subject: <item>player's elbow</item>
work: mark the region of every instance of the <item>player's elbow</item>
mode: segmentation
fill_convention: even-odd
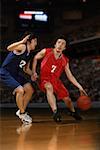
[[[13,49],[9,46],[7,46],[7,50],[10,51]]]
[[[8,52],[10,49],[8,45],[7,48]]]
[[[39,59],[37,55],[34,57],[34,61],[37,61]]]

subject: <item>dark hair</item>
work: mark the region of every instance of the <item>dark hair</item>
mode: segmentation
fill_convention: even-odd
[[[29,39],[27,41],[31,42],[31,40],[37,38],[37,37],[36,33],[34,33],[26,31],[23,36],[22,38],[23,38],[28,35],[29,35]]]
[[[38,37],[34,34],[32,32],[29,36],[29,39],[27,41],[31,42],[31,40],[36,38]]]
[[[68,44],[68,40],[65,35],[59,35],[61,36],[57,36],[54,40],[54,45],[56,43],[58,39],[62,39],[66,41],[67,45]]]

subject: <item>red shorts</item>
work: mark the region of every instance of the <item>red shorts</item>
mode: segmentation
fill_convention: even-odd
[[[48,82],[50,82],[52,84],[55,95],[56,93],[57,99],[62,100],[64,98],[69,96],[69,92],[68,91],[60,80],[50,79],[51,80],[47,79],[45,79],[41,81],[40,84],[40,89],[45,92],[45,88],[44,85]]]

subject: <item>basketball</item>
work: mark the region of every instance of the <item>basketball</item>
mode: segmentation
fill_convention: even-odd
[[[91,101],[90,97],[86,96],[80,96],[77,101],[77,107],[82,110],[84,111],[89,109],[91,106]]]

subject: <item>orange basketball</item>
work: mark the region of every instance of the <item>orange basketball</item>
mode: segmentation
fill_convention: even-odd
[[[84,110],[84,111],[89,109],[91,106],[91,101],[90,97],[86,96],[80,96],[77,101],[77,107],[82,110]]]

